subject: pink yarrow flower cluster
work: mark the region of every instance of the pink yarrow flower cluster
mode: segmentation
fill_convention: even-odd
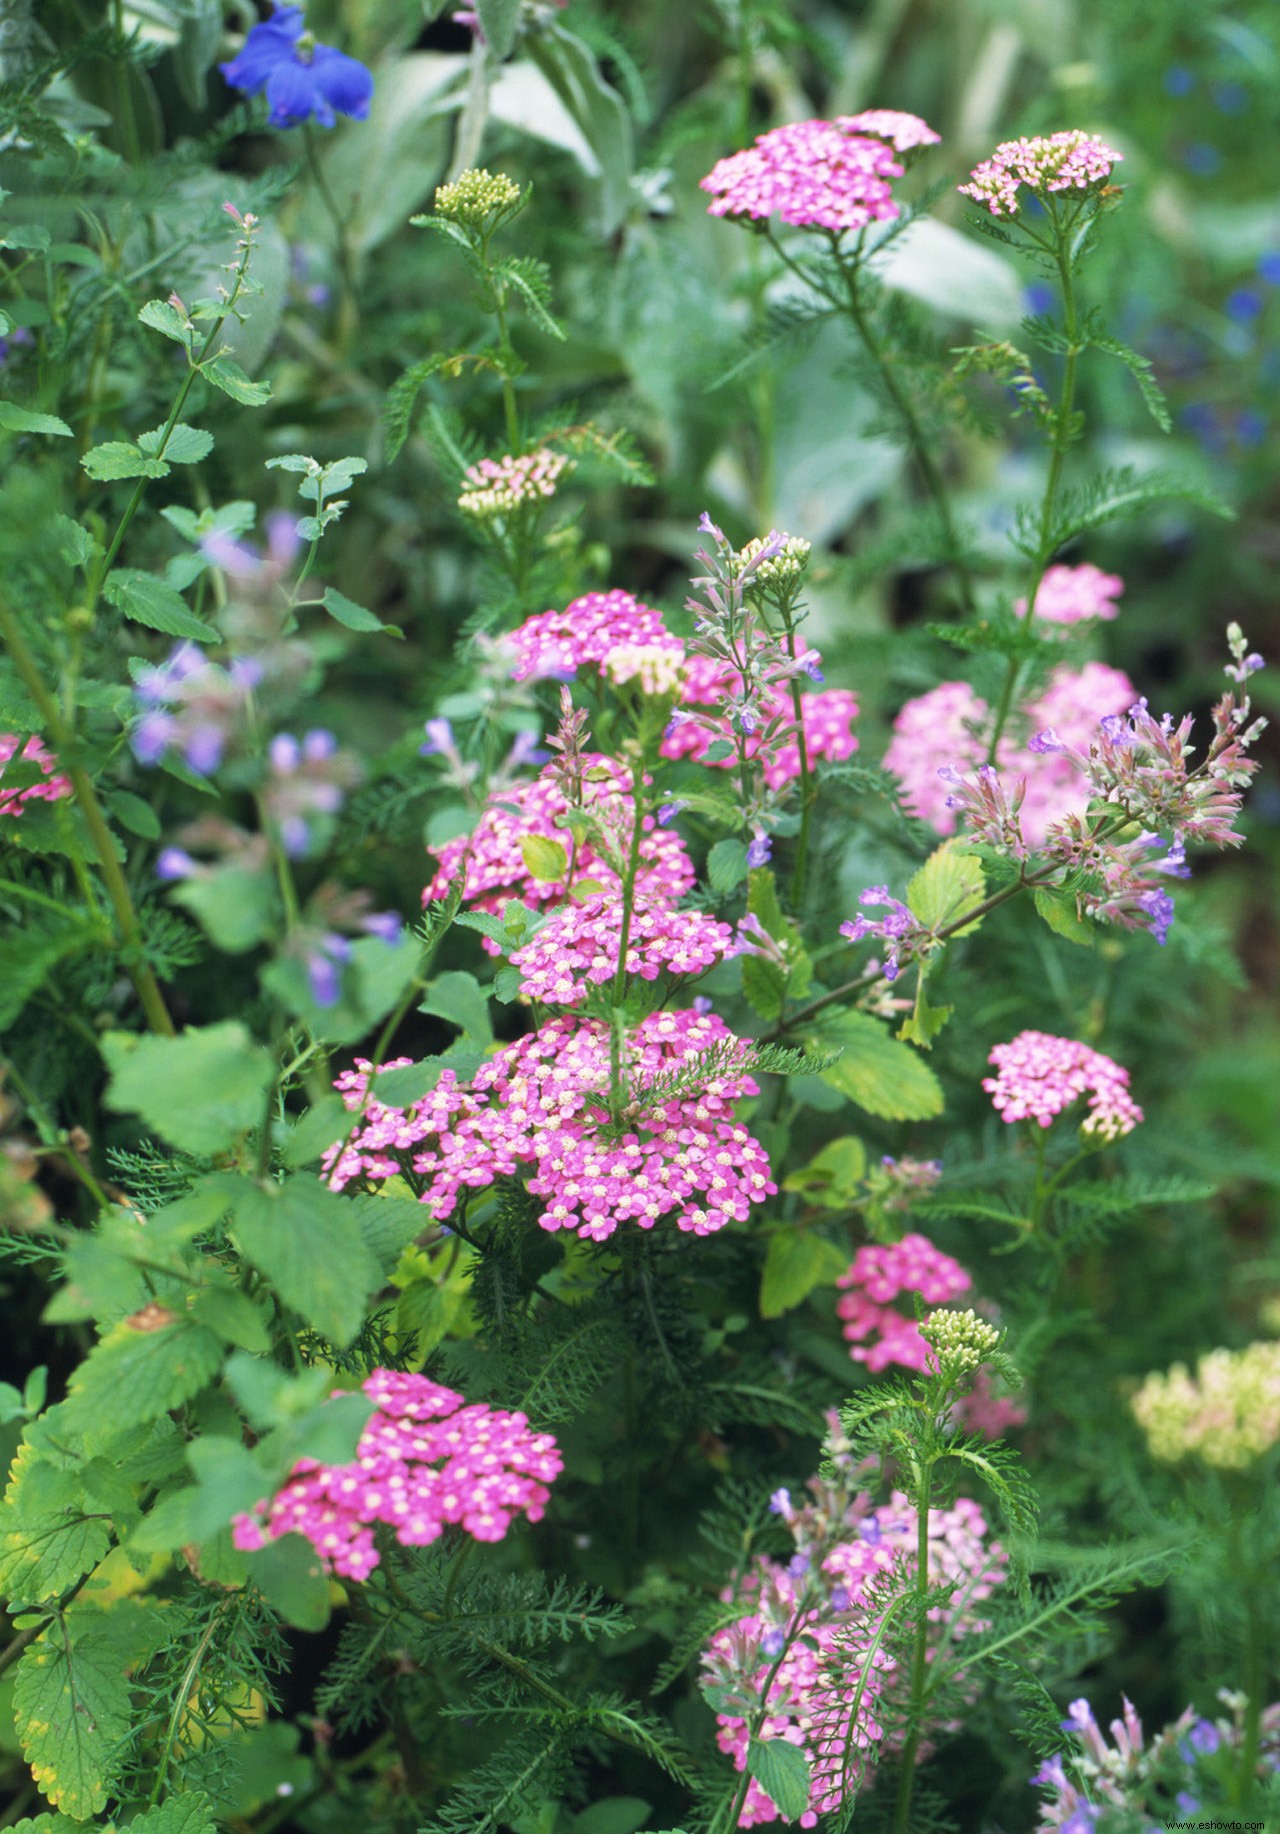
[[[1048,727],[1074,745],[1089,745],[1104,718],[1124,712],[1137,694],[1127,674],[1093,660],[1077,670],[1063,665],[1053,671],[1042,694],[1024,703],[1015,720],[1021,734],[1010,731],[1000,740],[995,765],[1009,796],[1019,779],[1025,786],[1017,813],[1023,838],[1034,847],[1043,844],[1052,825],[1070,815],[1084,815],[1090,793],[1077,768],[1067,757],[1031,747],[1032,738]],[[894,736],[884,756],[884,766],[898,777],[911,811],[945,837],[955,832],[960,817],[952,772],[964,776],[981,768],[989,749],[992,715],[987,703],[965,683],[955,680],[906,702],[894,722]]]
[[[514,679],[518,681],[571,676],[584,666],[603,664],[611,651],[619,647],[664,648],[683,654],[681,641],[667,630],[661,613],[621,589],[588,593],[572,601],[563,611],[551,610],[530,617],[506,640],[515,654]]]
[[[869,109],[852,116],[836,116],[836,125],[846,131],[884,140],[902,154],[941,142],[941,136],[921,118],[909,112],[889,109]]]
[[[41,801],[53,802],[69,796],[73,790],[70,780],[56,769],[56,762],[39,739],[33,736],[23,740],[21,735],[0,734],[0,815],[19,818],[27,805]],[[3,780],[11,763],[35,767],[41,773],[39,781],[7,788]]]
[[[992,157],[978,165],[958,191],[985,205],[994,217],[1015,218],[1019,209],[1018,190],[1024,186],[1039,198],[1070,191],[1086,193],[1108,180],[1113,167],[1124,156],[1083,130],[1068,130],[1048,136],[1037,136],[999,144]]]
[[[520,969],[525,994],[551,1005],[573,1006],[583,1004],[593,992],[611,984],[617,973],[621,943],[622,907],[618,897],[604,895],[565,905],[551,915],[532,940],[512,954],[512,963]],[[631,914],[625,966],[627,975],[654,983],[663,972],[679,980],[699,976],[736,949],[732,927],[701,912],[673,910],[668,903],[637,900]]]
[[[563,881],[549,882],[533,877],[520,844],[530,838],[554,840],[571,852],[574,882],[592,881],[616,892],[621,887],[621,876],[588,838],[573,848],[568,830],[555,824],[571,807],[552,761],[536,778],[504,788],[490,800],[472,834],[455,838],[434,851],[439,868],[424,889],[424,904],[445,896],[461,871],[465,873],[465,902],[476,909],[501,915],[507,902],[515,897],[534,905],[557,905],[568,891]],[[673,902],[690,890],[696,877],[693,864],[679,835],[657,828],[654,818],[646,815],[640,845],[636,890],[642,897]],[[619,766],[597,754],[584,754],[583,801],[617,839],[619,854],[629,839],[635,806],[628,779]],[[497,954],[498,945],[485,938],[487,951]]]
[[[837,1810],[863,1779],[874,1747],[898,1748],[901,1736],[886,1733],[877,1702],[894,1695],[901,1679],[896,1663],[875,1641],[888,1600],[912,1579],[916,1561],[917,1513],[899,1492],[877,1507],[864,1487],[868,1469],[837,1448],[832,1480],[810,1479],[807,1498],[797,1506],[783,1489],[771,1501],[795,1536],[797,1553],[787,1562],[759,1556],[736,1591],[744,1615],[715,1633],[703,1654],[701,1685],[712,1692],[718,1725],[716,1741],[740,1771],[746,1767],[750,1727],[762,1704],[766,1710],[757,1736],[785,1740],[801,1749],[810,1765],[810,1796],[798,1825],[812,1829],[821,1814]],[[987,1627],[975,1608],[1005,1580],[1006,1552],[988,1537],[988,1526],[979,1505],[960,1497],[952,1507],[930,1512],[928,1551],[929,1581],[954,1588],[949,1600],[930,1609],[934,1660],[939,1647]],[[743,1828],[778,1821],[781,1812],[756,1779],[751,1779],[738,1821]]]
[[[713,197],[709,214],[764,220],[774,215],[787,224],[839,232],[862,229],[873,222],[891,220],[901,214],[889,182],[904,172],[890,145],[880,138],[848,131],[836,122],[816,119],[779,127],[760,135],[753,146],[720,160],[699,186]]]
[[[334,1467],[303,1458],[275,1497],[233,1520],[233,1542],[241,1551],[253,1551],[291,1532],[309,1540],[329,1571],[361,1581],[379,1564],[374,1525],[386,1523],[402,1546],[424,1546],[438,1539],[447,1526],[458,1525],[480,1542],[502,1540],[517,1514],[538,1522],[563,1461],[553,1436],[533,1431],[525,1414],[465,1402],[463,1396],[420,1375],[376,1369],[361,1386],[377,1408],[362,1433],[353,1463]]]
[[[997,1076],[984,1079],[982,1088],[991,1095],[996,1110],[1009,1125],[1026,1118],[1045,1128],[1083,1096],[1088,1096],[1089,1111],[1080,1131],[1110,1142],[1127,1134],[1145,1117],[1129,1092],[1129,1072],[1105,1055],[1080,1042],[1028,1029],[1006,1044],[994,1046],[987,1060],[997,1067]]]
[[[467,1193],[525,1172],[528,1190],[544,1202],[537,1222],[548,1231],[566,1229],[603,1242],[628,1220],[644,1230],[670,1215],[682,1232],[706,1235],[748,1217],[750,1205],[776,1193],[767,1154],[732,1112],[734,1099],[759,1092],[746,1067],[750,1048],[712,1014],[663,1010],[645,1017],[628,1036],[621,1056],[625,1099],[616,1118],[610,1112],[613,1042],[608,1024],[576,1017],[559,1018],[489,1057],[467,1086],[446,1070],[435,1089],[407,1112],[370,1101],[347,1149],[325,1161],[331,1185],[339,1189],[358,1178],[377,1183],[407,1168],[428,1182],[422,1200],[433,1216],[444,1222]],[[364,1108],[370,1065],[361,1061],[335,1083],[349,1109]],[[663,1092],[682,1072],[694,1080],[677,1094]]]
[[[1046,569],[1037,588],[1034,606],[1035,617],[1044,622],[1066,626],[1097,619],[1114,620],[1120,611],[1117,601],[1125,587],[1121,576],[1106,573],[1089,562],[1075,566],[1053,565]],[[1026,616],[1027,600],[1022,598],[1015,601],[1014,610],[1019,616]]]
[[[892,1302],[904,1293],[918,1293],[930,1307],[946,1303],[970,1290],[973,1280],[960,1264],[919,1233],[908,1233],[897,1244],[866,1244],[858,1250],[848,1270],[835,1283],[843,1291],[835,1309],[843,1322],[843,1336],[853,1346],[849,1355],[876,1373],[891,1363],[923,1372],[929,1365],[930,1352],[914,1320],[895,1309]]]
[[[482,521],[510,513],[527,503],[537,503],[554,495],[558,482],[571,461],[564,455],[543,448],[525,455],[505,455],[499,460],[486,458],[467,468],[465,475],[467,487],[458,498],[458,507],[465,514]]]
[[[681,698],[682,708],[717,708],[717,718],[678,716],[667,730],[660,747],[663,758],[702,761],[715,742],[726,735],[735,716],[734,696],[741,693],[741,681],[710,657],[690,657]],[[746,748],[748,757],[760,760],[766,788],[776,792],[800,777],[800,755],[789,685],[778,683],[755,697],[754,704],[736,715],[751,721]],[[859,710],[855,695],[845,689],[803,693],[801,707],[807,756],[838,762],[852,756],[860,744],[851,729]],[[821,659],[817,651],[808,651],[806,672],[818,670]],[[734,757],[715,760],[719,768],[733,769]]]

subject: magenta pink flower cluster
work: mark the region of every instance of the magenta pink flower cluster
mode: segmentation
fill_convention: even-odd
[[[904,171],[883,139],[848,131],[837,122],[816,119],[779,127],[760,135],[753,146],[720,160],[699,185],[715,199],[708,208],[711,215],[766,219],[774,215],[792,226],[821,228],[835,232],[861,229],[873,222],[891,220],[900,214],[889,183]]]
[[[511,959],[523,974],[523,992],[543,1003],[566,1006],[583,1004],[592,992],[612,982],[617,974],[623,909],[618,897],[604,894],[562,906]],[[626,974],[652,983],[664,972],[680,980],[698,976],[735,951],[733,927],[698,911],[677,911],[668,904],[638,898],[633,909],[626,953]]]
[[[1010,1042],[993,1048],[987,1060],[997,1067],[997,1076],[984,1079],[982,1086],[1007,1124],[1029,1118],[1045,1129],[1079,1098],[1089,1096],[1089,1113],[1080,1130],[1109,1142],[1129,1133],[1145,1117],[1129,1093],[1129,1072],[1106,1056],[1077,1041],[1027,1029]]]
[[[373,1525],[386,1523],[403,1546],[423,1546],[437,1540],[447,1526],[458,1525],[480,1542],[502,1540],[517,1514],[539,1521],[563,1462],[553,1436],[533,1431],[525,1414],[466,1403],[463,1396],[420,1375],[376,1369],[361,1386],[377,1408],[363,1431],[353,1463],[333,1467],[302,1458],[277,1496],[234,1519],[232,1541],[241,1551],[253,1551],[291,1532],[310,1540],[327,1569],[348,1579],[363,1580],[379,1563]]]
[[[760,707],[747,716],[755,722],[747,743],[748,757],[761,759],[765,786],[776,792],[800,776],[800,755],[789,686],[774,686]],[[801,703],[806,749],[810,763],[821,757],[837,763],[851,756],[860,744],[851,729],[859,710],[855,696],[846,689],[804,693]],[[741,686],[740,680],[711,657],[690,656],[681,701],[684,707],[723,707]],[[723,732],[717,719],[685,718],[673,721],[662,741],[661,756],[673,760],[687,758],[699,763],[716,740],[728,735],[731,712],[725,715]],[[733,757],[718,760],[719,768],[732,769],[736,761]],[[815,671],[822,659],[815,650],[807,658]]]
[[[39,739],[33,736],[24,741],[18,734],[0,734],[0,815],[20,817],[25,806],[34,802],[59,800],[71,795],[72,785],[66,776],[56,771],[56,762]],[[36,766],[42,774],[42,780],[26,785],[6,789],[3,784],[4,771],[11,761],[21,764]]]
[[[1077,670],[1063,665],[1054,670],[1043,693],[1023,705],[1016,718],[1021,735],[1005,734],[997,750],[996,767],[1003,780],[1025,779],[1025,795],[1019,813],[1023,837],[1034,846],[1043,844],[1051,825],[1071,815],[1083,815],[1089,800],[1089,786],[1074,763],[1057,753],[1027,749],[1032,738],[1046,727],[1069,736],[1070,744],[1087,748],[1104,718],[1121,713],[1134,702],[1136,691],[1126,674],[1092,660]],[[988,705],[964,682],[953,680],[905,703],[894,722],[894,736],[884,756],[884,766],[898,777],[911,810],[943,836],[952,834],[958,824],[952,784],[938,773],[951,768],[964,775],[977,769],[987,756],[992,715]]]
[[[1034,606],[1035,616],[1044,622],[1062,625],[1071,625],[1096,619],[1114,620],[1120,611],[1117,601],[1124,588],[1122,576],[1106,573],[1089,562],[1078,566],[1054,565],[1046,569],[1037,588]],[[1020,616],[1025,616],[1028,602],[1023,598],[1015,601],[1014,610]]]
[[[978,165],[958,191],[986,205],[992,216],[1010,218],[1019,214],[1017,192],[1023,185],[1039,197],[1070,191],[1086,192],[1109,178],[1112,168],[1123,156],[1083,130],[1068,130],[1048,136],[1038,136],[1000,144],[991,158]]]
[[[566,1229],[603,1242],[625,1221],[649,1230],[661,1217],[674,1216],[679,1230],[703,1236],[748,1217],[750,1205],[776,1193],[765,1149],[733,1116],[733,1100],[759,1091],[744,1067],[750,1049],[711,1014],[663,1010],[643,1018],[624,1042],[622,1070],[626,1098],[617,1121],[610,1114],[613,1042],[608,1024],[576,1017],[559,1018],[493,1054],[465,1087],[447,1070],[434,1090],[407,1112],[364,1100],[371,1066],[362,1060],[335,1083],[349,1109],[365,1112],[345,1151],[324,1161],[334,1189],[360,1178],[376,1183],[407,1168],[428,1182],[422,1201],[437,1220],[446,1220],[467,1193],[527,1170],[527,1189],[545,1203],[538,1224],[549,1231]],[[676,1096],[663,1091],[682,1070],[697,1084]]]
[[[919,1233],[908,1233],[897,1244],[866,1244],[858,1250],[848,1270],[836,1281],[843,1294],[837,1302],[837,1314],[843,1321],[843,1335],[853,1346],[849,1355],[876,1373],[891,1363],[924,1372],[931,1354],[913,1319],[896,1310],[892,1303],[901,1293],[919,1293],[930,1307],[949,1302],[971,1289],[972,1279],[960,1264]]]
[[[866,135],[886,141],[901,153],[940,143],[941,137],[921,118],[909,112],[889,109],[869,109],[852,116],[836,116],[836,125],[848,132]]]
[[[802,1750],[810,1764],[810,1797],[798,1825],[812,1829],[821,1813],[835,1811],[862,1779],[875,1746],[897,1749],[901,1735],[888,1734],[877,1712],[877,1701],[893,1694],[901,1678],[895,1661],[873,1645],[887,1598],[910,1581],[916,1563],[916,1512],[899,1492],[876,1508],[862,1484],[868,1468],[837,1452],[834,1480],[810,1479],[810,1497],[797,1508],[786,1490],[776,1492],[772,1504],[794,1534],[798,1551],[787,1563],[759,1556],[735,1594],[745,1613],[713,1636],[702,1656],[702,1687],[715,1690],[718,1744],[740,1771],[745,1768],[751,1723],[763,1704],[766,1710],[758,1736],[786,1740]],[[951,1506],[930,1514],[928,1563],[930,1583],[954,1587],[950,1601],[929,1611],[936,1646],[987,1628],[973,1608],[1004,1582],[1007,1555],[989,1536],[982,1509],[961,1497]],[[753,1777],[748,1787],[738,1825],[748,1827],[781,1819],[776,1805]]]
[[[566,884],[535,879],[526,862],[520,844],[528,837],[558,841],[570,853],[573,882],[592,881],[617,891],[622,878],[589,841],[573,848],[569,831],[555,823],[570,807],[551,762],[535,779],[502,788],[489,802],[472,834],[455,838],[434,851],[439,868],[424,890],[424,904],[445,896],[461,871],[465,873],[465,901],[474,908],[500,915],[509,899],[518,898],[535,905],[557,904],[566,896]],[[674,901],[692,889],[696,870],[677,834],[658,829],[653,818],[645,816],[636,884],[639,893],[652,899]],[[584,800],[617,837],[619,852],[629,836],[635,806],[627,776],[612,760],[590,753],[584,759],[585,768],[608,773],[584,784]],[[498,945],[484,939],[489,953],[498,953]]]
[[[563,611],[549,610],[528,618],[506,641],[515,653],[514,679],[520,681],[573,675],[585,665],[602,665],[612,649],[623,647],[661,648],[683,653],[680,640],[667,630],[661,613],[619,588],[603,592],[590,592],[572,601]]]

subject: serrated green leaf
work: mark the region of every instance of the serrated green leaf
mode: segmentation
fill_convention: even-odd
[[[739,838],[729,837],[716,842],[709,851],[707,859],[707,877],[712,890],[723,895],[735,889],[747,876],[747,847]]]
[[[8,931],[0,934],[0,952],[3,956],[4,972],[0,979],[0,1028],[9,1026],[60,964],[81,951],[104,943],[104,933],[98,922],[75,911],[42,917],[40,927],[27,930]]]
[[[267,1600],[290,1625],[303,1630],[316,1631],[326,1626],[330,1612],[328,1579],[315,1548],[302,1535],[290,1534],[272,1542],[247,1557],[248,1574]]]
[[[72,437],[72,429],[59,417],[27,409],[9,401],[0,400],[0,427],[8,431]]]
[[[492,1030],[488,1008],[488,989],[482,988],[474,976],[462,971],[451,971],[435,978],[429,983],[419,1010],[446,1019],[483,1045],[492,1039]]]
[[[104,1443],[125,1429],[154,1420],[196,1395],[220,1369],[225,1352],[218,1334],[185,1315],[168,1314],[166,1323],[123,1321],[104,1334],[72,1376],[68,1398],[61,1407],[63,1430],[84,1436],[91,1444]]]
[[[183,1788],[181,1794],[171,1794],[163,1803],[145,1810],[129,1822],[129,1834],[213,1834],[215,1823],[211,1806],[203,1791]]]
[[[847,1208],[865,1177],[867,1166],[866,1151],[862,1141],[855,1136],[842,1136],[825,1145],[809,1163],[787,1175],[783,1181],[783,1190],[798,1193],[833,1208]]]
[[[753,1738],[748,1745],[747,1770],[772,1801],[785,1821],[795,1821],[808,1808],[810,1789],[810,1768],[803,1749],[781,1738],[763,1739]]]
[[[0,1592],[13,1604],[34,1605],[57,1596],[94,1568],[106,1554],[111,1543],[110,1524],[87,1501],[78,1472],[60,1469],[40,1458],[31,1443],[23,1443],[14,1459],[0,1514]]]
[[[556,840],[540,835],[526,835],[521,837],[520,848],[524,864],[534,879],[542,883],[560,883],[565,879],[568,868],[568,855],[564,846]]]
[[[138,315],[140,321],[165,336],[189,348],[190,334],[185,316],[167,301],[152,300],[145,303],[140,309]]]
[[[985,881],[980,861],[962,850],[962,843],[949,839],[938,847],[909,882],[906,900],[911,911],[924,927],[932,931],[939,930],[982,901],[985,893]],[[954,933],[958,936],[971,934],[981,923],[981,918]]]
[[[273,1078],[273,1061],[237,1020],[189,1030],[174,1038],[108,1033],[104,1040],[104,1052],[111,1074],[106,1103],[117,1111],[138,1113],[155,1133],[183,1151],[207,1157],[229,1149],[247,1131],[262,1120],[266,1092]]]
[[[202,642],[215,641],[219,635],[214,627],[195,615],[175,588],[151,574],[131,569],[114,569],[107,577],[103,590],[104,597],[119,608],[126,617],[163,633]]]
[[[903,1021],[896,1035],[900,1040],[913,1043],[926,1050],[930,1049],[934,1039],[954,1014],[954,1005],[932,1005],[926,996],[927,974],[922,966],[917,981],[915,1003],[911,1014]],[[977,925],[966,926],[966,932]]]
[[[200,373],[223,392],[244,405],[261,406],[271,398],[271,390],[268,384],[251,380],[240,365],[229,357],[221,356],[200,365]]]
[[[141,838],[153,841],[160,839],[161,825],[155,810],[140,797],[129,791],[117,790],[110,793],[106,799],[111,812],[124,828]]]
[[[197,1292],[192,1303],[192,1316],[215,1333],[223,1342],[259,1356],[266,1356],[271,1349],[271,1335],[262,1310],[248,1295],[228,1286],[208,1286]]]
[[[109,441],[90,449],[79,461],[89,476],[98,481],[114,481],[141,477],[158,478],[168,475],[169,467],[164,460],[146,456],[132,442]]]
[[[741,958],[742,991],[752,1008],[762,1019],[772,1022],[781,1017],[788,978],[781,966],[767,957],[745,952]]]
[[[169,464],[189,464],[198,462],[207,456],[214,446],[213,435],[205,430],[194,428],[184,423],[176,423],[160,451],[160,443],[165,428],[159,428],[139,436],[138,445],[141,451],[149,457],[162,457]]]
[[[341,1348],[351,1341],[363,1320],[366,1298],[380,1282],[380,1271],[365,1244],[353,1206],[312,1178],[290,1177],[279,1185],[259,1186],[245,1182],[233,1213],[232,1231],[244,1255],[271,1283],[285,1303],[319,1333]]]
[[[215,867],[207,876],[194,877],[172,887],[171,900],[190,912],[218,948],[230,954],[244,953],[272,935],[282,917],[276,881],[265,867],[259,870],[232,862]]]
[[[1078,914],[1075,898],[1069,893],[1041,886],[1033,892],[1034,907],[1047,926],[1061,937],[1080,946],[1093,947],[1095,941],[1094,926]]]
[[[70,1620],[63,1620],[23,1652],[13,1692],[14,1718],[22,1748],[41,1792],[59,1809],[82,1820],[102,1811],[125,1756],[131,1717],[130,1691],[113,1644],[103,1632],[89,1629],[71,1641]]]
[[[809,1230],[788,1228],[775,1233],[770,1239],[763,1272],[760,1299],[760,1313],[763,1318],[775,1318],[798,1305],[818,1286],[833,1284],[849,1267],[849,1253]]]
[[[350,1129],[354,1119],[337,1096],[326,1096],[313,1106],[291,1127],[283,1154],[285,1164],[292,1170],[298,1170],[317,1161],[328,1148],[342,1140]]]
[[[822,1072],[823,1079],[867,1112],[889,1120],[920,1120],[932,1118],[944,1110],[943,1090],[933,1071],[913,1050],[893,1038],[883,1023],[860,1012],[844,1012],[827,1022],[808,1042],[816,1052],[835,1046],[842,1048],[841,1060]]]
[[[85,1824],[57,1812],[45,1812],[32,1817],[25,1817],[10,1825],[6,1834],[85,1834]]]

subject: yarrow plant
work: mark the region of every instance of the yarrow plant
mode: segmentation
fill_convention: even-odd
[[[1164,1374],[1150,1373],[1132,1399],[1132,1409],[1155,1458],[1172,1464],[1192,1456],[1213,1467],[1228,1470],[1242,1469],[1262,1458],[1280,1439],[1280,1343],[1262,1340],[1234,1353],[1221,1348],[1199,1357],[1193,1377],[1184,1363],[1176,1363]]]
[[[1129,1072],[1103,1054],[1079,1042],[1035,1031],[1024,1031],[1007,1044],[994,1046],[987,1060],[996,1066],[997,1075],[984,1079],[982,1086],[991,1096],[994,1107],[1007,1124],[1029,1119],[1044,1130],[1083,1097],[1088,1097],[1088,1113],[1080,1125],[1080,1132],[1109,1142],[1129,1134],[1144,1115],[1129,1093]]]
[[[991,158],[978,165],[959,191],[985,206],[996,218],[1013,218],[1020,214],[1019,190],[1025,189],[1041,201],[1065,193],[1091,193],[1109,179],[1114,166],[1124,157],[1098,138],[1082,130],[1067,130],[1047,136],[1036,136],[999,144]]]
[[[481,1542],[502,1540],[517,1515],[539,1521],[564,1463],[552,1435],[533,1432],[525,1416],[477,1404],[468,1406],[461,1395],[422,1376],[377,1369],[361,1385],[375,1408],[351,1463],[332,1467],[301,1459],[287,1483],[273,1498],[234,1520],[233,1541],[248,1552],[288,1534],[300,1534],[312,1544],[327,1569],[343,1577],[362,1581],[380,1564],[375,1527],[384,1523],[403,1547],[426,1547],[454,1524]]]

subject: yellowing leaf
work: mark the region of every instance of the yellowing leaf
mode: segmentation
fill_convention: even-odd
[[[985,882],[981,864],[976,857],[961,851],[961,842],[950,840],[943,843],[914,875],[907,888],[907,904],[921,924],[933,931],[941,929],[981,901],[985,893]],[[965,936],[978,927],[979,919],[954,933]]]
[[[944,1106],[943,1090],[936,1076],[926,1063],[906,1045],[896,1041],[882,1023],[861,1012],[848,1011],[827,1022],[809,1043],[815,1053],[838,1045],[843,1051],[840,1060],[822,1073],[824,1081],[871,1114],[893,1120],[926,1120],[941,1113]]]
[[[558,883],[564,880],[568,867],[568,855],[563,845],[554,839],[538,835],[527,835],[520,838],[521,853],[526,867],[535,880],[544,883]]]
[[[57,1808],[81,1820],[102,1811],[127,1748],[131,1704],[128,1683],[122,1671],[117,1650],[102,1631],[86,1631],[73,1640],[68,1620],[64,1620],[26,1649],[19,1665],[13,1695],[15,1727],[38,1788]]]

